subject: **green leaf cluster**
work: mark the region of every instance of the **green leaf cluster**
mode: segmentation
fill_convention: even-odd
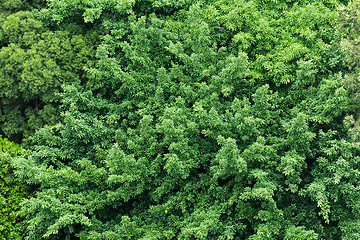
[[[349,130],[349,133],[352,139],[358,142],[359,140],[359,133],[360,129],[359,124],[359,104],[360,100],[359,95],[360,84],[359,79],[359,61],[358,57],[359,51],[359,47],[358,45],[360,33],[360,26],[359,17],[360,5],[359,1],[350,1],[348,5],[340,9],[340,22],[338,27],[343,37],[341,44],[342,49],[345,53],[345,57],[344,61],[348,68],[347,74],[344,80],[344,85],[349,93],[350,101],[351,101],[347,111],[349,116],[346,117],[345,122],[346,125]]]
[[[0,51],[0,108],[1,112],[0,119],[0,129],[3,134],[19,142],[41,127],[55,124],[59,119],[58,98],[57,94],[60,90],[62,85],[79,79],[83,81],[87,78],[83,68],[92,66],[95,53],[95,47],[91,47],[98,41],[94,31],[85,32],[75,25],[68,25],[65,30],[52,31],[46,28],[41,21],[37,20],[30,11],[19,11],[1,20],[0,39],[2,47]]]
[[[16,240],[21,239],[21,230],[18,225],[20,220],[19,210],[22,199],[28,196],[28,191],[27,187],[15,180],[11,163],[11,157],[18,156],[22,151],[19,145],[12,142],[5,138],[0,138],[0,239],[5,240]]]

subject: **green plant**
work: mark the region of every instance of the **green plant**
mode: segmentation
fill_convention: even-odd
[[[15,180],[13,173],[13,169],[11,165],[11,157],[18,156],[21,152],[20,146],[12,142],[7,139],[0,136],[0,239],[5,240],[16,240],[21,239],[21,231],[18,227],[19,221],[21,218],[18,211],[19,210],[21,201],[28,195],[27,188],[22,184]]]

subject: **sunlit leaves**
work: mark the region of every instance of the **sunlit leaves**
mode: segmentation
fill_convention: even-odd
[[[0,136],[0,239],[5,240],[14,240],[21,239],[21,230],[19,227],[19,221],[22,216],[19,214],[19,210],[21,202],[28,194],[27,189],[24,185],[15,180],[15,177],[13,173],[13,167],[11,163],[11,156],[15,156],[19,155],[22,151],[19,145],[9,141],[9,140]]]

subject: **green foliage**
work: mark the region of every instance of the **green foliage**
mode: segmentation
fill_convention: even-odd
[[[343,85],[343,55],[340,45],[341,36],[335,27],[338,16],[336,8],[340,3],[336,1],[245,1],[182,1],[178,4],[168,1],[105,1],[48,1],[48,7],[37,14],[48,24],[67,25],[69,21],[81,17],[82,26],[89,24],[103,33],[96,54],[97,60],[94,66],[85,67],[89,80],[85,85],[78,80],[64,85],[63,92],[58,94],[63,112],[59,123],[39,129],[31,138],[30,148],[25,155],[14,159],[17,175],[21,181],[39,187],[34,197],[24,200],[21,212],[25,217],[26,239],[251,239],[351,239],[359,235],[359,145],[346,141],[347,135],[341,121],[349,104],[348,92]]]
[[[20,208],[20,204],[23,198],[27,196],[27,188],[23,185],[16,181],[12,172],[12,167],[10,163],[10,158],[20,154],[21,148],[16,144],[4,138],[0,138],[0,206],[0,239],[5,240],[16,240],[21,239],[21,232],[17,225],[19,221],[18,209]]]
[[[2,113],[0,119],[0,127],[2,132],[13,140],[20,141],[44,125],[52,125],[59,120],[59,111],[57,105],[58,99],[57,94],[60,90],[62,84],[79,79],[85,81],[86,77],[83,68],[92,66],[92,62],[95,52],[93,45],[97,41],[93,31],[85,33],[78,27],[70,25],[63,31],[51,31],[44,27],[41,21],[34,18],[33,13],[20,11],[7,17],[1,24],[1,41],[3,45],[0,51],[0,108]]]
[[[44,7],[45,1],[46,0],[0,0],[0,19],[1,19],[14,13],[20,11],[28,11],[36,8],[37,9]]]
[[[359,22],[360,5],[359,1],[351,1],[347,6],[340,9],[340,21],[339,28],[342,33],[343,37],[342,43],[342,48],[345,53],[345,61],[348,67],[347,77],[344,80],[344,85],[347,89],[349,93],[351,103],[348,108],[348,112],[349,116],[345,119],[345,123],[349,130],[350,135],[354,141],[359,141],[359,133],[360,129],[359,124],[360,124],[359,117],[359,106],[360,100],[359,95],[360,83],[359,81],[360,67],[358,55],[360,51],[358,44],[360,36],[360,20]]]

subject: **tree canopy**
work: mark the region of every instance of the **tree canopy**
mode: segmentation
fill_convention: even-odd
[[[86,75],[83,68],[92,66],[95,55],[95,47],[91,47],[97,42],[96,32],[92,31],[87,32],[73,24],[67,25],[65,29],[53,31],[45,27],[43,23],[35,18],[33,13],[26,11],[19,11],[1,20],[0,43],[2,47],[0,51],[0,109],[2,113],[0,119],[0,130],[7,136],[19,142],[24,138],[32,134],[35,130],[47,125],[53,125],[58,121],[59,115],[57,94],[60,90],[62,85],[79,79],[86,80]]]
[[[20,140],[25,136],[24,153],[11,159],[17,179],[35,188],[33,196],[24,199],[19,214],[24,217],[24,239],[269,239],[303,240],[312,239],[360,239],[359,145],[343,123],[344,117],[354,110],[354,92],[345,81],[350,73],[349,64],[353,56],[344,50],[345,38],[352,33],[349,43],[355,44],[358,34],[341,8],[348,1],[274,1],[218,0],[198,1],[136,0],[116,1],[112,0],[90,1],[49,0],[41,8],[13,13],[2,20],[0,60],[1,131]],[[345,11],[358,8],[354,2]]]

